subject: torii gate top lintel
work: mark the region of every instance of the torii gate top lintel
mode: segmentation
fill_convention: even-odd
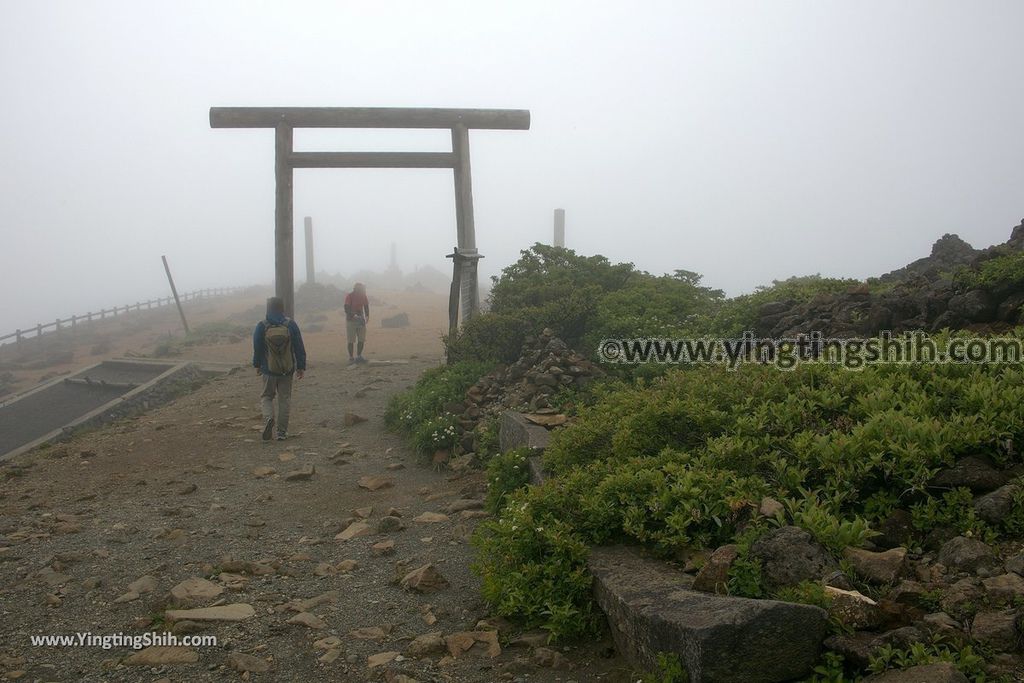
[[[512,130],[528,130],[530,126],[530,112],[526,110],[433,108],[368,108],[346,107],[211,107],[210,112],[210,124],[212,128],[274,128],[282,123],[293,128],[392,128],[449,129],[463,126],[469,129]]]
[[[295,168],[452,168],[454,173],[458,246],[455,253],[456,276],[453,280],[450,331],[456,327],[459,298],[464,320],[475,315],[479,307],[477,284],[477,262],[480,256],[476,249],[468,136],[469,129],[528,130],[530,126],[529,110],[428,108],[282,107],[211,107],[209,114],[210,128],[271,128],[275,130],[276,215],[275,252],[276,292],[284,301],[287,313],[294,316],[293,229],[293,172]],[[452,152],[294,152],[292,131],[296,128],[374,128],[451,129]]]

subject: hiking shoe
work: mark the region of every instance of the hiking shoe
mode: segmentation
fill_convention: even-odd
[[[266,441],[270,440],[273,434],[274,420],[273,418],[269,418],[266,423],[264,428],[262,432],[262,440]]]
[[[357,363],[362,364],[369,362],[361,355],[355,359],[356,364]]]
[[[350,357],[347,364],[349,365],[353,365],[357,363],[358,362],[355,358],[351,357]]]
[[[287,435],[285,432],[281,432],[279,431],[276,436],[276,440],[281,441],[285,440],[287,439]]]

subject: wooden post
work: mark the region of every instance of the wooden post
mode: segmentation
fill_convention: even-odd
[[[305,238],[306,276],[306,282],[314,285],[316,280],[315,273],[312,218],[309,215],[304,218]]]
[[[565,210],[557,207],[554,211],[554,225],[553,246],[565,248]]]
[[[275,166],[276,188],[275,217],[275,255],[276,295],[283,299],[286,315],[294,318],[294,271],[293,236],[293,169],[289,162],[293,144],[293,128],[285,123],[280,123],[276,126],[275,147]]]
[[[165,255],[161,257],[170,286],[174,298],[182,321],[185,332],[189,335],[190,331],[178,294],[169,267],[169,266]]]
[[[459,124],[452,129],[452,149],[455,156],[454,179],[458,244],[456,263],[461,262],[460,289],[462,316],[464,322],[469,320],[477,314],[479,307],[479,300],[477,282],[477,262],[479,258],[475,242],[475,225],[473,209],[471,171],[468,130],[465,125]]]
[[[449,338],[453,338],[456,335],[458,327],[461,282],[462,266],[460,259],[459,249],[457,246],[453,248],[453,253],[445,256],[453,260],[453,275],[450,289],[449,306]]]

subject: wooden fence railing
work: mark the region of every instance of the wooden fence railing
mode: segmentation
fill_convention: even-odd
[[[33,327],[0,336],[0,345],[5,345],[13,342],[19,344],[28,339],[36,339],[52,333],[75,329],[78,325],[85,324],[134,312],[157,309],[175,303],[172,296],[107,309],[102,309],[98,312],[89,312],[84,315],[74,315],[66,319],[57,319],[53,322],[37,324]],[[197,290],[180,295],[182,303],[196,301],[213,297],[229,295],[248,289],[246,286]]]

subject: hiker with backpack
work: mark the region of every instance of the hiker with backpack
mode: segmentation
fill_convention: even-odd
[[[345,296],[344,303],[344,310],[346,318],[347,349],[349,358],[349,365],[366,362],[362,355],[366,337],[366,326],[369,319],[369,303],[363,283],[356,282],[352,291]]]
[[[306,368],[306,354],[299,326],[285,315],[283,298],[272,297],[267,300],[267,317],[256,325],[253,337],[253,365],[263,380],[261,399],[262,416],[265,424],[262,434],[263,441],[270,440],[275,433],[274,399],[277,398],[276,440],[286,440],[290,413],[293,378],[302,379]]]

